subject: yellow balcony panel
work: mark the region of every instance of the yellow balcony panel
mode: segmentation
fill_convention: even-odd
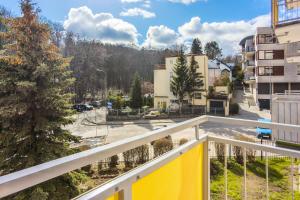
[[[197,146],[170,162],[148,175],[139,180],[132,185],[132,199],[135,200],[202,200],[203,176],[203,144],[200,144]]]
[[[107,200],[120,200],[119,195],[120,197],[119,193],[115,193],[115,194],[106,199]]]

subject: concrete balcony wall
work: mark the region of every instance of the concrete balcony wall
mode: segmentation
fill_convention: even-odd
[[[293,64],[286,63],[282,64],[282,61],[276,61],[278,62],[273,61],[271,62],[260,62],[260,66],[284,66],[284,76],[271,76],[271,82],[288,82],[286,83],[295,82],[300,82],[300,75],[297,74],[297,65]],[[257,76],[257,80],[262,83],[264,82],[268,82],[270,81],[270,77],[268,76]],[[263,63],[267,64],[265,65],[261,64]]]
[[[283,66],[285,65],[285,61],[283,60],[256,60],[256,66]]]

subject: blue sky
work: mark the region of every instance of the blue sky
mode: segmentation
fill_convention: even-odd
[[[215,40],[219,42],[223,49],[225,54],[231,54],[238,51],[237,43],[243,37],[254,33],[256,26],[265,26],[269,24],[270,0],[34,0],[42,10],[42,15],[53,21],[61,22],[67,30],[76,32],[85,37],[94,39],[98,39],[104,42],[131,44],[153,48],[163,48],[174,45],[183,43],[189,45],[193,37],[199,37],[205,43],[211,40]],[[19,15],[20,10],[18,4],[19,0],[0,0],[0,4],[11,10],[14,14]]]

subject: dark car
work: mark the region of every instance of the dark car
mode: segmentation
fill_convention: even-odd
[[[101,102],[99,101],[93,101],[89,104],[95,108],[100,108],[101,106]]]
[[[87,104],[77,104],[73,106],[73,110],[74,109],[78,112],[82,112],[86,111],[93,110],[93,107]]]

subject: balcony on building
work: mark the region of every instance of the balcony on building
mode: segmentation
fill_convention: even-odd
[[[189,132],[193,135],[190,140],[176,148],[161,155],[95,188],[89,190],[76,198],[82,200],[90,199],[113,200],[157,200],[161,199],[166,200],[207,200],[211,199],[211,173],[216,173],[216,170],[221,170],[224,177],[220,182],[224,182],[223,187],[218,188],[221,192],[221,196],[217,199],[231,199],[230,192],[230,188],[240,186],[241,190],[239,195],[243,199],[252,199],[253,188],[257,187],[257,192],[259,191],[268,199],[272,196],[273,188],[269,187],[271,176],[274,175],[274,171],[269,171],[270,161],[275,156],[281,159],[289,157],[291,169],[285,172],[291,177],[288,189],[288,196],[283,197],[299,195],[297,189],[295,182],[297,178],[296,163],[295,159],[300,159],[300,152],[298,151],[275,146],[267,143],[262,144],[234,138],[225,137],[220,134],[226,131],[233,131],[235,134],[235,127],[239,130],[243,127],[251,127],[254,129],[258,127],[275,130],[283,130],[296,135],[300,128],[300,126],[290,124],[268,123],[258,121],[208,116],[202,116],[157,130],[91,149],[29,168],[0,177],[0,198],[10,195],[51,179],[93,163],[98,162],[106,158],[143,145],[149,145],[153,141],[167,136],[171,136],[184,130]],[[260,173],[261,178],[266,182],[260,186],[252,185],[248,182],[249,176],[247,169],[251,158],[248,153],[255,151],[254,157],[259,156],[261,165],[265,166]],[[233,151],[238,147],[241,153],[239,154],[242,161],[240,171],[234,173],[240,173],[243,178],[235,185],[230,185],[234,182],[229,181],[230,168],[229,163]],[[212,159],[216,159],[216,145],[223,145],[222,164],[219,166],[211,166]],[[215,127],[219,127],[219,131],[214,133],[203,132],[201,127],[207,123],[214,124]],[[247,135],[252,129],[248,129],[243,134]]]

